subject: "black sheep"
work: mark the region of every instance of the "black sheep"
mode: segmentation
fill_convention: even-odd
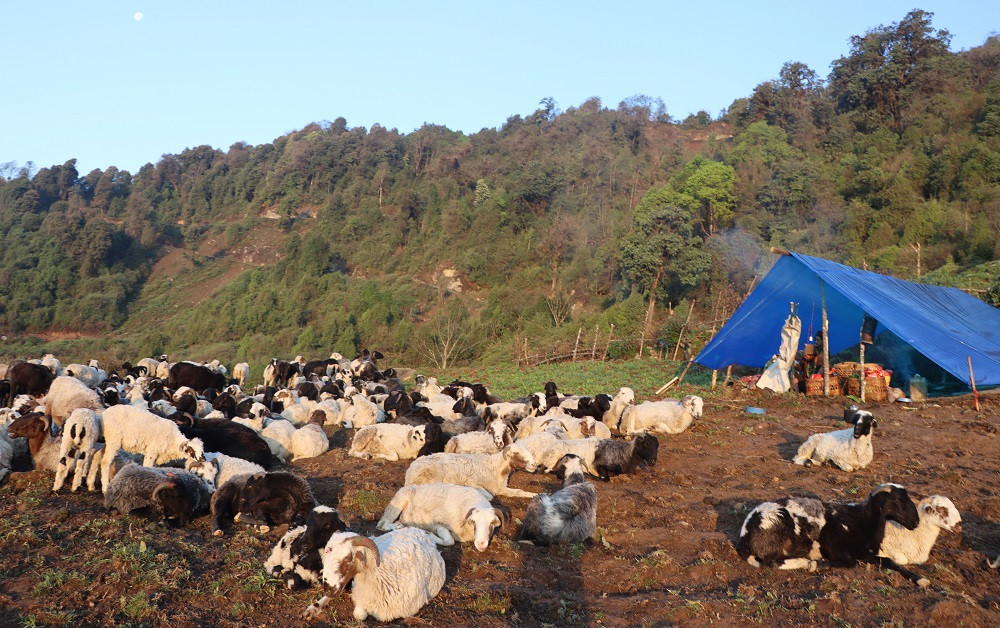
[[[47,392],[56,376],[45,366],[22,361],[15,361],[8,367],[8,376],[10,383],[10,391],[7,401],[7,407],[12,407],[16,397],[21,394],[28,394],[38,398]]]
[[[626,474],[632,473],[637,466],[652,466],[656,463],[659,442],[655,436],[647,434],[638,434],[634,440],[628,441],[613,439],[601,439],[596,448],[594,460],[594,468],[600,478],[606,481],[613,475]]]
[[[346,530],[346,526],[335,510],[326,506],[316,506],[308,515],[303,533],[292,540],[288,550],[292,568],[283,570],[281,565],[275,565],[272,569],[272,575],[284,580],[289,589],[298,590],[319,582],[322,571],[322,551],[332,534]],[[303,574],[307,575],[307,579],[302,578]]]
[[[823,558],[839,566],[853,566],[859,561],[871,562],[899,572],[915,582],[919,582],[920,576],[897,565],[893,560],[877,557],[883,539],[886,522],[892,519],[911,531],[919,525],[919,514],[905,488],[895,484],[884,484],[875,488],[862,503],[824,502],[818,499],[802,497],[790,497],[760,504],[745,518],[736,548],[739,555],[755,567],[775,565],[782,569],[815,568],[817,559]]]
[[[186,413],[178,412],[167,417],[178,425],[181,432],[188,438],[201,438],[206,451],[212,451],[243,459],[260,465],[266,469],[272,468],[280,462],[271,451],[264,439],[251,428],[227,419],[205,419],[195,418]]]
[[[309,485],[303,478],[288,472],[271,472],[235,476],[222,485],[212,497],[211,506],[213,535],[222,536],[222,524],[229,519],[257,526],[265,533],[272,526],[288,523],[298,525],[304,522],[310,510],[317,505]]]

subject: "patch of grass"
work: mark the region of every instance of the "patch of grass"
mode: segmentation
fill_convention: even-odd
[[[123,614],[127,617],[134,620],[139,620],[146,619],[152,616],[157,610],[155,605],[151,603],[147,595],[140,593],[127,598],[124,596],[121,597],[120,603]]]
[[[705,610],[701,602],[696,600],[685,600],[685,606],[691,614],[697,617]]]
[[[583,543],[572,543],[574,544],[560,545],[558,550],[561,555],[576,561],[580,560],[584,549]]]
[[[564,599],[559,600],[559,608],[557,608],[556,612],[561,621],[567,624],[578,624],[584,621],[584,617],[582,612],[576,606]]]
[[[741,432],[746,435],[753,435],[754,433],[754,428],[751,426],[747,426],[743,428],[742,428]]]
[[[388,500],[378,491],[370,489],[360,489],[355,491],[348,491],[340,503],[343,507],[349,510],[353,510],[365,515],[369,515],[381,513],[384,505]]]
[[[71,571],[63,571],[50,569],[41,573],[41,579],[32,590],[35,595],[42,596],[55,592],[71,580],[83,578],[79,573]]]
[[[36,614],[29,614],[20,617],[21,626],[28,628],[36,628],[41,625]]]
[[[478,596],[472,601],[465,605],[466,609],[479,613],[486,613],[505,614],[510,610],[511,604],[510,596],[495,596],[489,593],[483,593]]]

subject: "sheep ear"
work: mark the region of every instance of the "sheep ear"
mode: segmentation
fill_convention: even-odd
[[[475,510],[474,508],[473,508],[468,510],[468,511],[463,518],[463,519],[466,523],[467,524],[472,523],[472,522],[471,518]]]
[[[932,514],[935,509],[932,505],[928,503],[929,504],[924,504],[922,508],[923,512],[928,515]]]

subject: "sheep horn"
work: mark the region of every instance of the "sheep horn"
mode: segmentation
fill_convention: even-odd
[[[176,487],[176,484],[173,482],[164,482],[157,486],[152,493],[151,497],[155,502],[157,499],[157,497],[160,492],[165,489],[171,489]]]
[[[374,557],[376,567],[380,566],[380,554],[377,545],[369,537],[362,536],[351,537],[350,541],[353,545],[370,551]],[[365,560],[367,564],[367,555]]]

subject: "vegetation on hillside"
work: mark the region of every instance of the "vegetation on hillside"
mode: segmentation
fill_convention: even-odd
[[[314,124],[261,145],[234,144],[225,152],[202,145],[144,166],[135,174],[113,168],[77,173],[74,160],[46,168],[0,167],[0,324],[7,333],[57,329],[115,331],[128,336],[138,352],[178,351],[211,345],[236,359],[337,350],[348,355],[371,344],[406,361],[443,367],[472,358],[506,360],[526,343],[571,343],[582,326],[588,336],[615,323],[617,337],[674,343],[681,323],[663,313],[695,300],[705,330],[715,326],[774,259],[766,252],[773,244],[911,279],[936,269],[939,282],[963,268],[1000,258],[1000,37],[967,51],[951,52],[949,32],[933,28],[930,14],[915,9],[900,21],[856,36],[825,80],[802,63],[790,62],[715,119],[704,112],[674,121],[659,100],[637,95],[610,109],[595,98],[563,111],[549,98],[534,113],[470,135],[429,124],[406,135],[380,126],[351,128],[343,118]],[[276,221],[282,230],[281,261],[248,270],[216,290],[184,304],[169,285],[146,281],[166,246],[194,253],[207,236],[222,238],[231,252],[253,240],[262,221]],[[200,258],[188,272],[194,287],[226,256]]]

